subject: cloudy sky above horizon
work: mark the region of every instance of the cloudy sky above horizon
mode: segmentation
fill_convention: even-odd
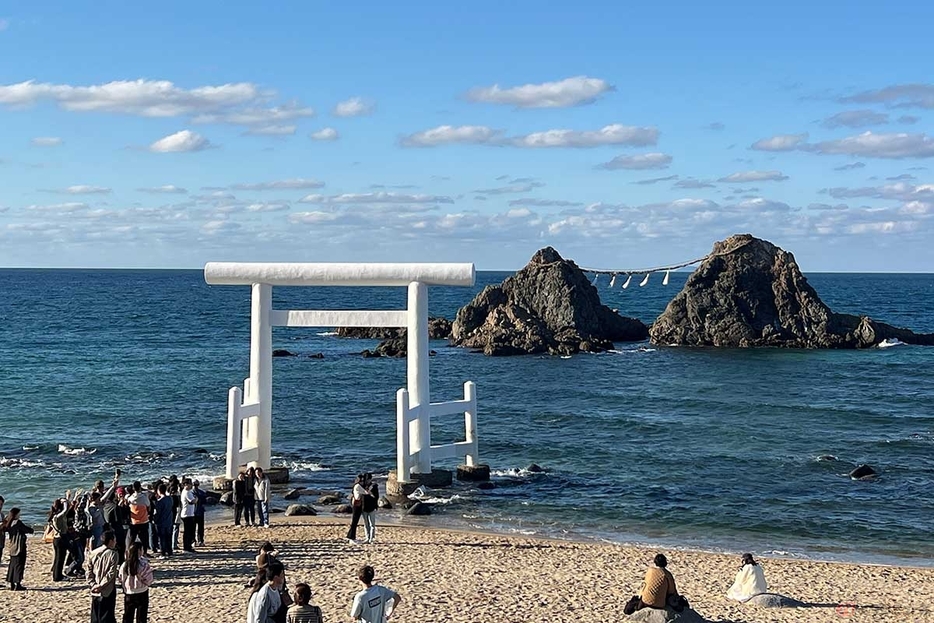
[[[430,3],[332,5],[225,3],[163,3],[157,7],[113,6],[98,16],[70,2],[0,6],[0,266],[196,267],[213,260],[312,261],[474,261],[482,270],[519,268],[540,246],[551,245],[581,265],[628,269],[675,263],[706,254],[716,240],[747,231],[794,252],[804,271],[934,271],[934,76],[929,69],[934,4],[787,3],[779,9],[734,2],[661,2],[648,6],[586,1],[544,12],[540,3],[511,3],[474,2],[455,7]]]

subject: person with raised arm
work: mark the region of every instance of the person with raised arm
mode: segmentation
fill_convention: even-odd
[[[52,538],[53,551],[52,580],[56,582],[64,581],[64,567],[70,544],[69,528],[67,518],[70,502],[70,490],[66,491],[65,498],[59,498],[54,501],[48,515],[48,525]]]
[[[25,590],[22,584],[25,569],[27,546],[27,535],[35,533],[33,529],[20,520],[20,508],[13,507],[0,525],[0,533],[9,534],[9,545],[8,549],[10,558],[6,579],[10,586],[10,590],[17,591]]]

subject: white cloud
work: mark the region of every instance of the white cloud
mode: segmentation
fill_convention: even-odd
[[[669,176],[650,178],[634,181],[630,183],[640,185],[653,185],[658,183],[670,181],[674,181],[679,179],[679,175],[669,175]]]
[[[59,137],[36,137],[31,140],[32,145],[37,146],[46,147],[50,147],[59,146],[63,144],[63,140]]]
[[[277,190],[308,189],[315,189],[324,187],[324,183],[315,179],[297,178],[287,179],[268,182],[254,183],[240,183],[231,185],[230,188],[235,190],[254,191]]]
[[[591,104],[601,95],[614,90],[614,87],[604,80],[582,76],[577,76],[558,81],[524,85],[508,88],[501,88],[498,84],[488,87],[476,87],[467,92],[466,97],[469,101],[510,105],[520,108],[563,108]]]
[[[459,126],[444,125],[400,138],[400,145],[407,147],[432,147],[450,144],[486,144],[501,136],[502,132],[485,126]]]
[[[297,224],[316,224],[336,221],[341,215],[337,212],[308,211],[290,214],[288,218],[289,222]]]
[[[715,188],[715,185],[706,180],[700,180],[692,178],[677,181],[674,185],[674,187],[682,189],[696,189]]]
[[[246,205],[246,211],[254,213],[263,212],[276,212],[289,210],[290,206],[288,203],[278,202],[259,202]]]
[[[820,191],[838,199],[851,198],[869,198],[895,200],[899,200],[907,202],[919,200],[934,200],[934,185],[928,184],[914,185],[900,181],[895,183],[872,187],[859,187],[855,188],[841,187],[828,188]]]
[[[354,117],[368,115],[372,113],[375,109],[375,104],[360,97],[352,97],[337,104],[332,111],[335,116],[342,117]]]
[[[598,166],[598,168],[609,170],[625,169],[632,170],[661,169],[668,168],[673,159],[670,155],[658,152],[641,154],[630,156],[618,156],[609,161]]]
[[[188,192],[185,188],[181,188],[174,185],[162,185],[164,186],[152,187],[145,187],[136,189],[140,192],[155,194],[185,194]]]
[[[294,100],[281,105],[269,108],[257,106],[236,110],[219,112],[211,112],[197,115],[192,119],[193,123],[204,124],[228,124],[250,126],[280,126],[296,119],[315,116],[315,111],[311,108],[302,105]]]
[[[26,210],[38,212],[71,213],[89,208],[88,204],[81,202],[68,202],[66,203],[62,203],[46,205],[30,205],[26,207]]]
[[[841,101],[846,102],[871,103],[886,103],[902,107],[916,107],[930,109],[934,109],[934,84],[915,83],[889,86],[881,89],[864,91],[849,97],[842,98]]]
[[[841,139],[821,142],[808,146],[809,150],[819,154],[837,154],[861,157],[872,157],[893,159],[910,158],[923,158],[934,157],[934,139],[924,134],[893,133],[889,134],[879,134],[868,131],[861,134]]]
[[[74,185],[66,188],[63,192],[69,194],[108,194],[112,192],[111,188],[91,185]]]
[[[835,171],[843,171],[859,169],[863,168],[867,165],[861,162],[854,162],[852,163],[848,163],[834,168]]]
[[[841,127],[858,128],[886,124],[888,123],[888,115],[886,114],[864,109],[860,110],[844,111],[833,115],[822,122],[822,125],[827,128],[836,128]]]
[[[339,139],[339,134],[337,130],[330,127],[326,127],[312,133],[308,136],[313,140],[320,141],[333,141]]]
[[[109,112],[139,115],[149,117],[168,117],[220,110],[240,105],[258,98],[262,94],[255,85],[248,83],[235,83],[186,89],[178,87],[169,81],[140,80],[131,81],[117,81],[91,86],[74,86],[63,84],[40,83],[32,81],[0,86],[0,104],[19,107],[30,106],[44,100],[54,101],[65,110]]]
[[[764,181],[784,181],[790,179],[780,171],[762,171],[753,170],[734,173],[719,179],[718,182],[735,183],[742,183]]]
[[[189,130],[183,130],[162,138],[156,141],[149,146],[150,151],[159,153],[182,152],[192,152],[199,151],[213,147],[209,140],[198,134]]]
[[[545,186],[545,184],[537,181],[525,181],[521,182],[508,184],[510,185],[476,190],[473,192],[485,195],[492,195],[515,194],[530,192],[535,189]]]
[[[373,193],[344,194],[328,196],[317,194],[308,195],[298,202],[303,203],[326,204],[403,204],[407,203],[414,204],[451,204],[455,202],[450,196],[442,196],[422,194],[409,194],[389,192],[377,192]]]
[[[806,143],[808,136],[807,132],[800,134],[778,135],[757,141],[750,146],[750,149],[764,151],[791,151],[799,148]]]
[[[584,131],[561,129],[556,129],[533,133],[508,139],[507,144],[517,147],[528,148],[587,148],[610,145],[646,146],[657,144],[658,130],[653,127],[647,127],[627,126],[619,124],[612,124],[595,131]]]
[[[644,146],[656,144],[659,134],[657,128],[630,126],[611,124],[598,130],[586,131],[563,129],[554,129],[511,137],[503,137],[502,131],[485,126],[453,126],[445,125],[409,135],[402,138],[400,144],[406,147],[432,147],[450,144],[472,144],[496,146],[509,146],[521,148],[587,148],[611,145]]]
[[[582,206],[583,202],[561,200],[530,198],[521,198],[508,201],[510,206],[543,207],[575,207]]]
[[[255,136],[286,136],[295,134],[297,126],[293,125],[270,125],[266,126],[259,126],[251,128],[245,132],[246,135]]]

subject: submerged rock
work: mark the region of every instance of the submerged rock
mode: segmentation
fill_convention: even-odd
[[[326,494],[319,497],[317,501],[318,505],[335,505],[339,504],[343,501],[343,497],[341,495],[333,494]]]
[[[862,464],[853,469],[849,474],[850,479],[858,480],[868,478],[873,478],[878,475],[875,469],[866,464]]]
[[[452,326],[451,341],[453,345],[474,349],[482,349],[484,354],[496,356],[545,353],[567,355],[582,351],[599,352],[612,348],[613,342],[642,340],[648,336],[647,327],[639,320],[623,317],[601,303],[598,292],[580,268],[572,261],[563,259],[552,246],[537,251],[527,266],[498,286],[487,286],[467,305],[459,310]]]
[[[934,334],[918,334],[875,321],[867,317],[834,313],[821,299],[801,272],[792,254],[770,243],[747,234],[740,234],[716,243],[711,254],[688,279],[685,285],[650,328],[652,343],[668,345],[735,347],[773,346],[799,348],[864,348],[874,346],[886,339],[895,338],[905,343],[934,345]]]
[[[285,349],[275,349],[271,352],[273,357],[293,357],[297,355],[292,352]]]
[[[295,500],[300,498],[303,492],[301,489],[291,489],[283,495],[283,499],[288,500]]]
[[[416,502],[404,513],[407,515],[420,516],[424,516],[431,515],[432,513],[431,505],[426,503],[420,502]]]

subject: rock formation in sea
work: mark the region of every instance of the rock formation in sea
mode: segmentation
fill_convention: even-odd
[[[649,333],[642,321],[622,316],[600,302],[599,294],[582,270],[572,261],[563,259],[554,248],[547,247],[536,252],[527,266],[497,286],[487,286],[467,305],[458,311],[452,326],[452,345],[482,350],[486,355],[517,355],[541,353],[570,354],[582,351],[599,352],[612,348],[614,342],[637,341],[645,339]]]
[[[338,336],[342,338],[387,340],[406,337],[407,332],[405,328],[383,327],[342,327],[337,329]],[[430,317],[429,322],[429,339],[448,339],[451,334],[451,321],[442,317]]]
[[[887,339],[897,339],[905,343],[934,345],[934,334],[918,334],[861,316],[835,313],[821,299],[799,269],[793,254],[749,234],[739,234],[715,244],[712,252],[688,279],[685,285],[650,328],[652,343],[667,345],[734,347],[770,346],[800,348],[863,348],[875,346]]]

